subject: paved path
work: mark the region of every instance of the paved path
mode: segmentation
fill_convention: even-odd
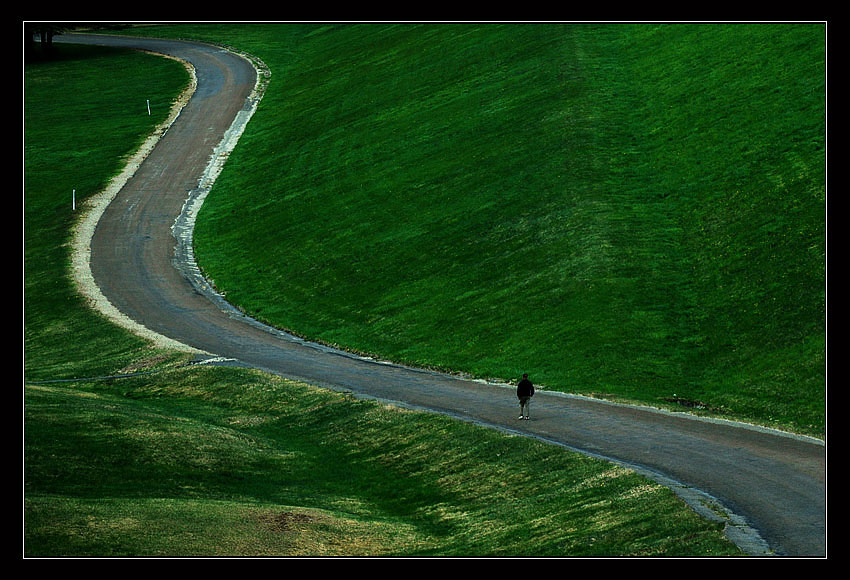
[[[236,359],[248,365],[314,384],[440,412],[493,427],[519,432],[625,464],[668,484],[701,511],[704,501],[715,499],[728,511],[730,536],[751,554],[770,552],[781,555],[825,557],[825,447],[823,443],[736,424],[698,420],[690,417],[542,392],[534,396],[531,421],[520,421],[512,389],[355,357],[263,328],[205,294],[202,284],[193,283],[194,271],[180,256],[185,251],[172,230],[188,199],[196,193],[214,150],[241,111],[245,111],[257,76],[246,60],[211,46],[171,41],[65,36],[56,40],[140,47],[189,60],[197,70],[198,86],[195,95],[134,176],[125,185],[100,220],[91,245],[92,274],[103,292],[121,312],[152,330],[213,355]]]

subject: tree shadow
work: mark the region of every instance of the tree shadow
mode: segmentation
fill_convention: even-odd
[[[55,43],[54,38],[61,36],[68,32],[92,32],[119,31],[127,29],[130,25],[117,23],[113,24],[57,23],[24,23],[24,37],[23,48],[25,64],[43,61],[58,61],[77,60],[83,58],[88,58],[97,54],[103,55],[103,51],[79,50],[80,45],[74,45],[70,43]]]

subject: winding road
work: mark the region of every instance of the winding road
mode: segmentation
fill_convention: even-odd
[[[208,354],[312,384],[437,412],[511,432],[520,433],[623,464],[671,487],[705,517],[722,517],[727,523],[727,535],[749,554],[812,557],[826,557],[826,448],[823,442],[730,422],[703,420],[687,415],[614,404],[539,390],[533,401],[531,421],[518,421],[513,387],[474,381],[363,358],[298,339],[248,320],[208,290],[192,264],[188,213],[202,198],[211,162],[239,119],[252,109],[257,72],[250,61],[216,46],[189,42],[90,35],[64,35],[55,41],[137,48],[180,58],[193,64],[198,81],[195,93],[170,128],[101,215],[91,241],[91,273],[104,296],[122,313],[152,331]]]

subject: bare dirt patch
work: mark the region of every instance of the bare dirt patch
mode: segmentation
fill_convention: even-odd
[[[285,533],[292,530],[314,522],[315,518],[311,515],[294,512],[276,512],[278,513],[264,514],[260,516],[260,522],[269,529],[277,533]]]

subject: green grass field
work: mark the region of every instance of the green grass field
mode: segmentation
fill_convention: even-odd
[[[503,434],[436,415],[409,412],[243,370],[178,368],[153,377],[102,383],[78,382],[71,385],[36,385],[27,387],[26,554],[32,556],[561,556],[721,556],[739,553],[722,535],[722,525],[701,519],[668,490],[624,469],[533,440]]]
[[[24,556],[201,556],[308,555],[429,556],[547,555],[650,556],[734,555],[740,552],[723,537],[722,525],[700,518],[668,490],[626,470],[526,438],[514,437],[430,414],[410,412],[246,370],[187,366],[186,355],[157,349],[115,327],[87,307],[70,278],[71,191],[76,188],[79,207],[87,197],[100,191],[129,155],[165,116],[169,105],[188,80],[178,63],[150,55],[61,45],[58,60],[26,62],[24,78],[25,164],[24,179]],[[271,50],[314,37],[284,28],[289,35],[266,36]],[[157,371],[133,378],[95,381],[83,378],[137,371]],[[144,101],[150,98],[153,115],[148,118]]]
[[[207,25],[145,30],[225,42],[260,57],[273,72],[265,98],[200,214],[195,246],[199,263],[228,299],[266,322],[316,340],[410,364],[510,381],[526,371],[545,388],[702,412],[823,436],[825,409],[825,31],[824,24],[517,24]]]

